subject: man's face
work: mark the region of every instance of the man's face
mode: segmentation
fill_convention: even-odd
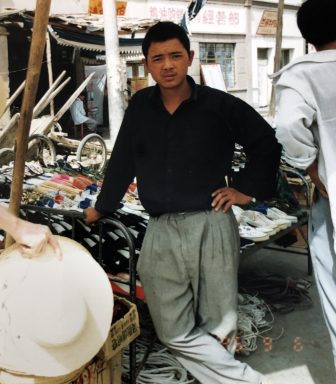
[[[194,53],[190,51],[190,55],[178,39],[172,39],[162,42],[153,42],[150,44],[145,64],[149,73],[151,74],[154,80],[158,83],[161,88],[171,89],[178,88],[185,80],[187,74],[188,68],[192,63]]]

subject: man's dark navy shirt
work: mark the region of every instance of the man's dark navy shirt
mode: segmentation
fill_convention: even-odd
[[[226,93],[206,86],[198,85],[188,76],[192,91],[191,97],[182,103],[173,114],[168,113],[162,102],[158,85],[141,90],[134,95],[126,111],[104,178],[104,182],[95,207],[100,213],[109,214],[116,210],[130,183],[136,177],[140,200],[150,215],[169,213],[205,210],[210,210],[212,199],[211,194],[217,189],[226,185],[225,176],[231,173],[231,163],[235,143],[242,145],[248,159],[245,169],[237,174],[231,186],[248,195],[261,200],[271,197],[275,191],[277,170],[279,165],[281,147],[276,140],[274,130],[255,110],[242,100]]]

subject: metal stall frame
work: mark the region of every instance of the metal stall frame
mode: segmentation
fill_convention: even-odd
[[[124,236],[128,247],[129,255],[129,273],[130,279],[128,285],[129,285],[130,293],[130,302],[135,303],[136,299],[136,273],[135,250],[135,244],[131,233],[123,223],[117,219],[113,218],[104,217],[97,222],[99,235],[99,240],[98,257],[97,262],[103,267],[102,250],[102,237],[104,225],[109,225],[120,230]],[[74,238],[76,229],[76,219],[84,220],[86,215],[82,212],[74,210],[66,210],[36,206],[34,205],[21,205],[20,208],[26,212],[27,217],[29,217],[29,211],[42,212],[47,215],[48,225],[50,226],[51,223],[50,218],[51,215],[62,215],[72,219],[72,230],[71,237]],[[136,339],[130,343],[129,347],[130,351],[129,355],[130,373],[129,371],[130,380],[130,384],[136,384]],[[125,281],[109,276],[110,281],[113,281],[125,284]]]

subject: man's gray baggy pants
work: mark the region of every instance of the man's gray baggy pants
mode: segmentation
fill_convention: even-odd
[[[329,200],[322,198],[320,195],[312,208],[309,226],[309,241],[314,273],[324,316],[330,336],[332,345],[332,349],[336,368],[336,306],[335,302],[336,282],[336,256],[333,244],[334,244],[333,235],[334,229],[331,216]]]
[[[234,356],[237,315],[237,273],[239,258],[239,236],[236,222],[231,211],[229,213],[210,211],[188,213],[164,214],[158,217],[150,218],[138,264],[138,273],[144,288],[146,299],[158,338],[168,347],[191,374],[204,384],[223,384],[242,383],[259,384],[262,376],[246,364],[235,360]],[[224,348],[218,340],[224,341],[225,337],[228,342],[228,350]]]

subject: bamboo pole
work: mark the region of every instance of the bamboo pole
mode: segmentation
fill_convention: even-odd
[[[67,71],[62,71],[62,72],[58,77],[53,83],[49,84],[49,88],[48,90],[41,98],[34,108],[33,113],[33,118],[34,118],[39,115],[48,104],[53,102],[53,97],[51,97],[51,96],[56,88],[59,84],[65,75]],[[54,114],[54,108],[50,108],[52,117]]]
[[[46,36],[51,0],[36,0],[36,4],[31,45],[30,50],[26,80],[26,85],[24,91],[18,126],[15,139],[15,158],[9,208],[11,212],[18,216],[20,208],[22,193],[22,188],[25,164],[25,159],[27,151],[27,144],[32,117],[37,91],[44,51],[46,41],[45,36]],[[10,236],[6,236],[6,248],[13,243],[13,238]]]
[[[23,90],[25,85],[25,81],[23,81],[19,87],[16,90],[13,94],[8,100],[6,104],[6,106],[3,112],[4,114],[6,111],[11,105],[19,95],[22,91]]]
[[[274,66],[274,73],[278,72],[280,70],[281,64],[281,55],[282,41],[283,23],[284,1],[285,0],[279,0],[278,5],[277,18],[276,41],[275,49]],[[275,114],[275,88],[272,84],[271,98],[269,112],[270,117],[274,118]]]
[[[49,87],[51,87],[53,83],[53,73],[52,68],[51,49],[51,45],[50,40],[49,33],[47,30],[46,37],[46,51],[47,63],[48,73]],[[54,116],[54,100],[51,100],[50,103],[50,115]]]

